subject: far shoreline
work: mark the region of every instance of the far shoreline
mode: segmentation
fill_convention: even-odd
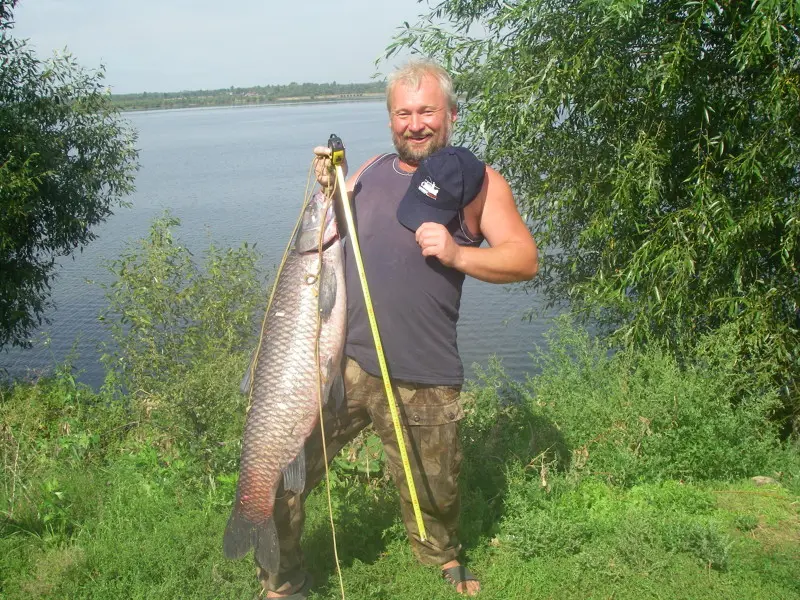
[[[206,105],[198,103],[176,106],[167,106],[140,108],[121,107],[112,100],[113,104],[119,108],[120,113],[134,113],[182,110],[204,110],[230,108],[248,108],[270,106],[293,106],[311,104],[366,103],[384,101],[385,94],[383,93],[346,97],[339,97],[331,98],[315,97],[299,98],[299,97],[260,102],[246,103],[235,102]]]

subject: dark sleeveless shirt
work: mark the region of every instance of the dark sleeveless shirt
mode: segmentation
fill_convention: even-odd
[[[462,385],[464,376],[463,366],[458,352],[456,332],[464,274],[455,269],[443,266],[435,257],[423,257],[415,239],[415,233],[400,224],[396,217],[397,207],[409,186],[412,174],[401,171],[395,153],[379,157],[362,172],[355,185],[353,213],[370,293],[390,375],[393,379],[423,384],[442,385]],[[345,243],[345,265],[348,312],[348,327],[345,353],[371,375],[381,375],[351,244]],[[472,238],[463,222],[463,216],[460,212],[446,227],[459,245],[478,247],[483,237]]]

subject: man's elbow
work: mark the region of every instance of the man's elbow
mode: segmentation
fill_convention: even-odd
[[[533,279],[538,272],[538,261],[534,255],[533,259],[519,257],[512,268],[506,269],[505,276],[496,282],[503,283],[514,283],[526,281]]]
[[[529,266],[525,273],[524,280],[526,281],[531,280],[538,274],[539,268],[538,264],[538,260],[534,260]]]
[[[519,275],[520,275],[519,281],[527,281],[533,279],[537,274],[539,269],[538,250],[535,245],[526,252],[525,260],[522,263]]]
[[[538,272],[538,264],[534,262],[531,264],[526,266],[520,273],[518,281],[527,281],[531,280],[535,277]]]
[[[513,283],[527,281],[535,277],[539,270],[538,251],[536,244],[531,241],[530,245],[525,241],[515,241],[504,246],[504,254],[497,266],[499,270],[496,277],[486,280],[497,283]]]

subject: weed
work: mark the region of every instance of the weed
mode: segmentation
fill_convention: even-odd
[[[734,523],[737,529],[743,532],[748,532],[752,531],[758,527],[759,521],[758,517],[756,515],[748,514],[740,514],[735,517]]]

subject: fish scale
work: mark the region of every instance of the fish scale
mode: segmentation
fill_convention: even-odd
[[[323,396],[326,400],[335,378],[339,377],[345,335],[346,307],[342,246],[336,234],[335,222],[322,255],[323,267],[321,277],[318,252],[299,253],[294,247],[289,253],[278,276],[270,307],[264,321],[262,339],[254,360],[249,408],[245,427],[236,498],[223,541],[224,554],[230,558],[239,558],[254,546],[260,564],[272,570],[277,570],[279,558],[276,532],[271,518],[276,492],[286,469],[302,452],[305,441],[315,428],[319,418],[319,385],[321,380]],[[324,197],[314,196],[305,211],[322,210]],[[315,359],[315,345],[319,333],[319,363]],[[312,220],[318,229],[310,231],[318,237],[320,217]],[[324,311],[323,302],[333,302]],[[304,234],[302,226],[297,237]]]
[[[242,503],[245,515],[252,520],[263,514],[271,514],[274,493],[271,482],[297,455],[316,424],[318,413],[318,385],[314,357],[317,323],[316,313],[318,284],[306,284],[306,274],[316,275],[318,267],[317,256],[289,256],[277,288],[266,326],[267,343],[258,361],[254,376],[254,400],[249,412],[244,438],[246,444],[253,444],[259,450],[243,453],[241,467],[242,490],[253,490],[253,496],[259,498],[250,505]],[[320,357],[324,367],[326,355],[330,355],[330,340],[322,332],[320,338]],[[287,431],[293,433],[286,440],[282,439]],[[303,285],[292,285],[297,280],[303,281]]]

